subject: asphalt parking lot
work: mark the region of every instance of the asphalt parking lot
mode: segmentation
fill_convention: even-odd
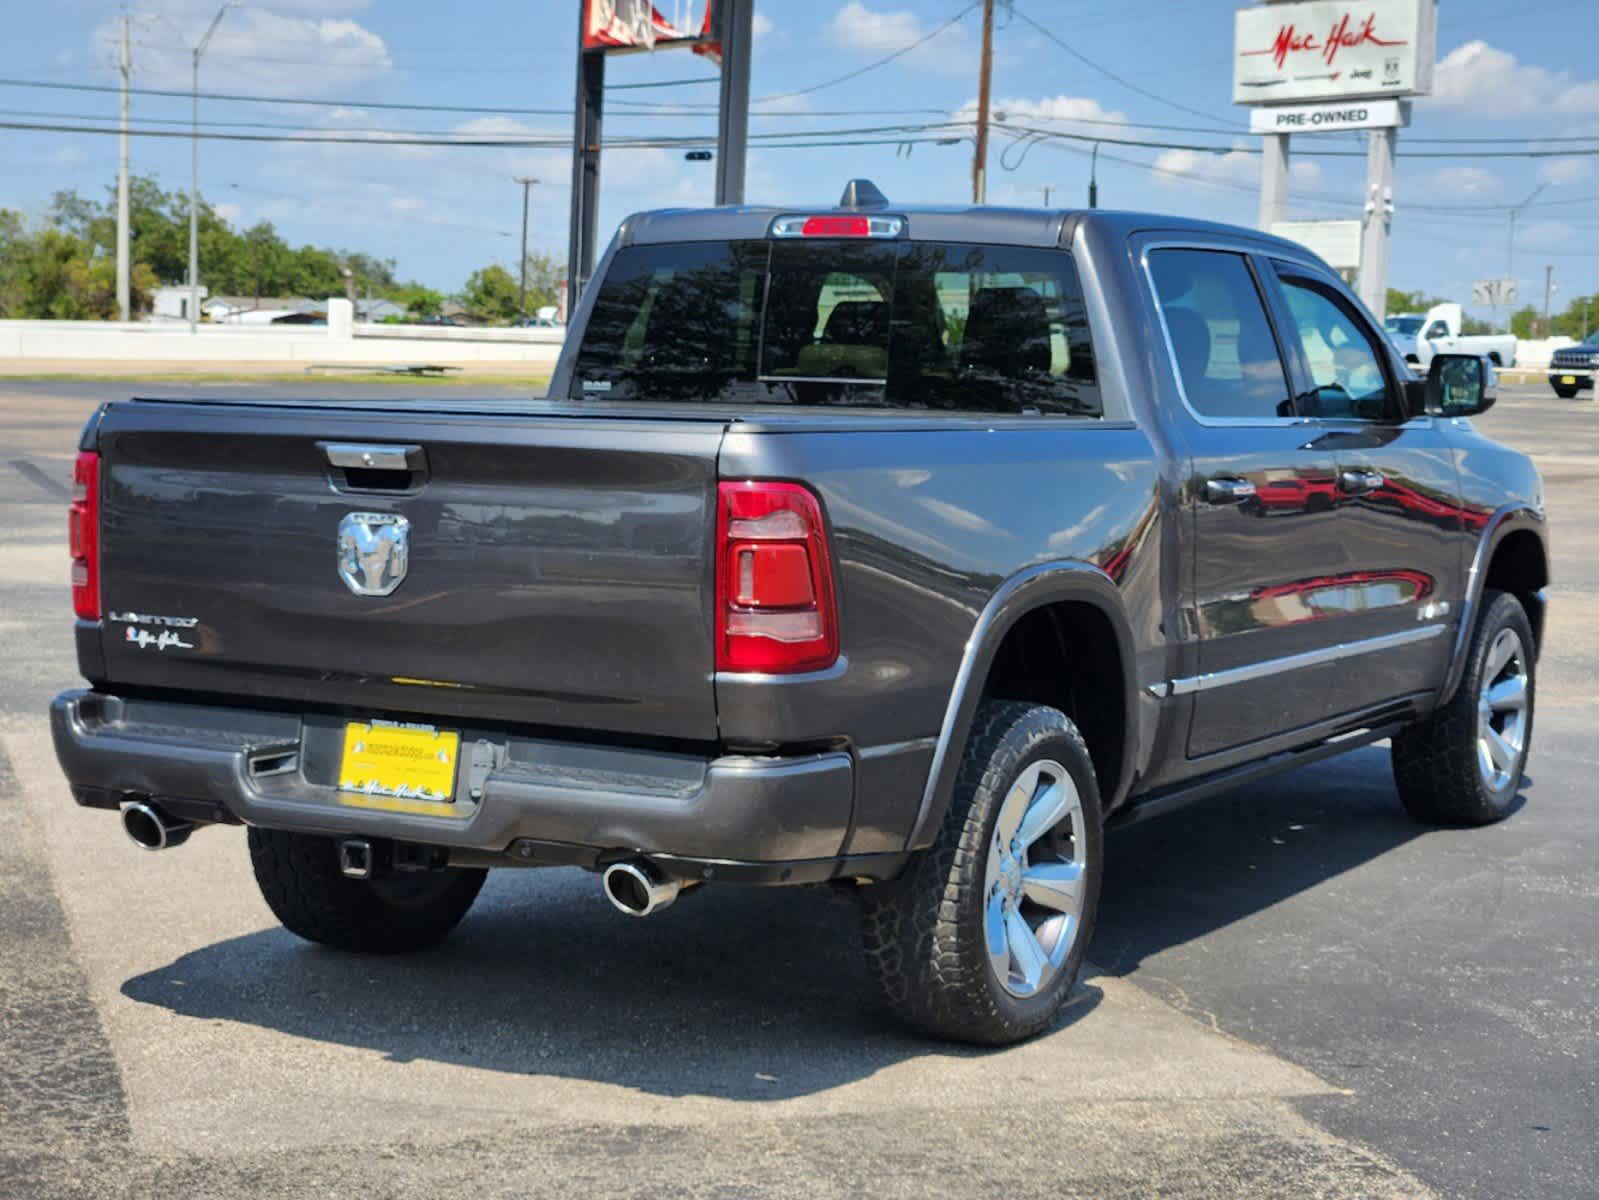
[[[604,906],[593,878],[576,872],[498,872],[455,938],[414,959],[363,959],[305,946],[279,929],[256,894],[238,830],[204,830],[179,852],[147,856],[127,843],[111,816],[73,808],[55,765],[43,712],[52,694],[75,683],[63,539],[67,476],[79,426],[99,400],[129,393],[127,384],[0,382],[0,1099],[0,1197],[321,1195],[642,1196],[1376,1197],[1567,1198],[1599,1194],[1599,814],[1592,791],[1599,755],[1589,727],[1599,676],[1599,403],[1559,401],[1541,387],[1506,387],[1483,427],[1536,455],[1549,491],[1555,578],[1526,803],[1507,823],[1477,832],[1424,830],[1401,813],[1382,748],[1369,749],[1127,831],[1113,839],[1092,969],[1057,1030],[1025,1046],[984,1054],[920,1042],[895,1032],[870,1005],[850,905],[824,892],[705,890],[649,922],[629,922]]]

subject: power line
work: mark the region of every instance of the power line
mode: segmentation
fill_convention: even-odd
[[[1240,124],[1176,102],[1140,86],[1083,55],[1045,26],[1034,20],[1013,3],[1011,9],[1012,13],[1063,50],[1074,59],[1123,87],[1142,96],[1179,111],[1230,125]]]
[[[443,112],[500,115],[544,115],[570,117],[570,108],[532,108],[426,104],[343,99],[317,99],[200,91],[199,98],[211,100],[318,107]],[[120,87],[107,85],[68,83],[10,78],[0,78],[0,86],[96,93],[120,93]],[[195,93],[190,90],[182,90],[133,87],[129,89],[132,94],[190,99]]]
[[[813,93],[856,78],[890,63],[922,46],[957,24],[978,7],[978,2],[969,4],[944,23],[922,37],[881,58],[843,75],[800,89],[756,98],[752,103],[761,103],[793,98]]]

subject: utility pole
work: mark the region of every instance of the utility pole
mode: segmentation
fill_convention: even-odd
[[[1540,336],[1546,338],[1550,337],[1551,303],[1551,297],[1553,288],[1552,281],[1553,265],[1546,265],[1546,278],[1544,299],[1543,322]]]
[[[529,176],[525,177],[515,177],[514,181],[522,186],[523,192],[520,255],[520,282],[518,311],[521,318],[525,319],[527,315],[526,297],[527,289],[527,242],[528,232],[530,187],[540,182],[539,178]]]
[[[1514,280],[1514,241],[1516,224],[1521,212],[1534,203],[1539,195],[1547,188],[1548,184],[1540,184],[1526,199],[1509,210],[1509,229],[1507,243],[1507,265],[1506,280],[1511,284]],[[1510,332],[1510,321],[1511,303],[1507,295],[1505,307],[1506,316],[1505,331]]]
[[[1097,165],[1097,158],[1100,144],[1096,141],[1093,146],[1091,154],[1091,169],[1088,190],[1088,207],[1093,210],[1098,208]]]
[[[119,319],[124,323],[131,319],[129,137],[131,55],[130,44],[130,16],[123,11],[120,68],[121,79],[116,261],[116,284]]]
[[[239,6],[239,0],[228,0],[217,12],[204,35],[193,49],[192,56],[193,75],[192,104],[190,228],[188,272],[189,298],[188,315],[191,333],[197,332],[199,316],[198,279],[198,204],[199,200],[198,169],[198,92],[200,59],[227,10]]]
[[[1040,185],[1043,195],[1043,205],[1045,209],[1049,208],[1051,196],[1054,189],[1053,185]]]
[[[1389,245],[1394,206],[1393,194],[1397,137],[1397,127],[1383,127],[1370,130],[1368,136],[1368,163],[1367,198],[1364,209],[1357,292],[1370,311],[1380,322],[1386,314],[1387,292],[1390,261]],[[1286,135],[1267,135],[1268,146],[1273,137],[1282,136],[1286,145]]]
[[[986,203],[986,169],[992,64],[992,43],[994,8],[994,0],[983,0],[983,21],[977,123],[973,169],[973,203],[980,204]]]

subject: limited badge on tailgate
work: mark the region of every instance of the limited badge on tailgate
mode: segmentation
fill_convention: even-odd
[[[366,802],[355,797],[447,804],[453,796],[459,748],[459,733],[425,726],[374,721],[370,723],[352,722],[346,725],[339,780],[340,791],[351,794],[351,803]],[[376,807],[404,807],[379,803]]]

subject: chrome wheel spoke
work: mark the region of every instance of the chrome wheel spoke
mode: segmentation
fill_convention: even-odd
[[[1485,666],[1484,679],[1490,681],[1497,677],[1519,648],[1519,642],[1514,633],[1505,628],[1495,639],[1490,649]]]
[[[1521,711],[1526,707],[1526,676],[1519,674],[1515,674],[1488,688],[1485,694],[1489,706],[1494,712]]]
[[[1042,980],[1049,962],[1035,934],[1023,916],[1014,909],[1005,912],[1004,920],[1011,957],[1028,993],[1036,991]]]
[[[1497,774],[1509,771],[1516,757],[1515,753],[1498,731],[1490,725],[1483,728],[1482,739]]]
[[[1079,803],[1076,790],[1069,777],[1063,773],[1032,801],[1015,836],[1023,847],[1029,847],[1062,823]]]
[[[1083,881],[1083,868],[1074,862],[1046,862],[1027,868],[1022,874],[1022,892],[1025,897],[1045,908],[1075,916],[1080,912]]]
[[[1011,953],[1006,921],[1006,908],[1003,895],[997,892],[991,895],[985,914],[985,941],[991,967],[1002,984],[1009,978]]]
[[[1035,764],[1024,772],[1005,796],[995,826],[995,843],[1006,848],[1015,837],[1033,801],[1041,771],[1040,764]]]

